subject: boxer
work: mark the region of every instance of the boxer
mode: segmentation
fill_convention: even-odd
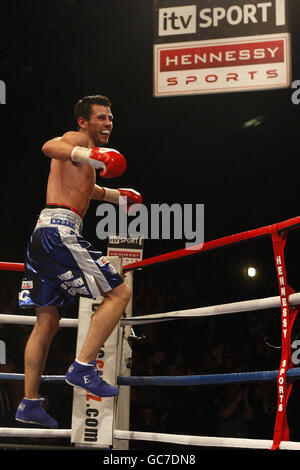
[[[126,170],[126,160],[122,154],[116,150],[106,147],[113,128],[113,118],[110,101],[107,97],[96,95],[84,97],[73,107],[78,130],[67,132],[63,135],[47,141],[42,148],[43,153],[51,159],[46,198],[46,207],[41,211],[27,247],[24,276],[19,297],[20,308],[36,308],[37,319],[25,349],[25,395],[17,410],[16,419],[23,422],[39,424],[44,427],[57,427],[57,422],[44,411],[39,393],[40,380],[44,369],[50,345],[58,328],[61,312],[73,303],[78,296],[93,298],[103,295],[105,300],[95,311],[92,317],[87,337],[80,352],[66,374],[66,382],[72,386],[82,388],[97,396],[113,396],[118,394],[118,389],[104,381],[96,367],[96,355],[115,327],[124,311],[131,295],[130,290],[104,256],[82,237],[82,222],[91,200],[100,200],[118,204],[121,197],[126,196],[129,204],[142,202],[142,196],[136,191],[129,188],[112,189],[96,185],[96,170],[100,170],[100,176],[107,179],[119,176]]]

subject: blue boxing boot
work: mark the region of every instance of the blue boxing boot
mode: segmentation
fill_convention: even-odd
[[[66,375],[66,381],[69,385],[83,389],[87,391],[96,396],[105,397],[111,397],[116,395],[119,393],[119,389],[107,383],[100,377],[101,373],[99,369],[97,368],[96,361],[92,361],[87,364],[79,362],[76,359],[71,366],[70,366]]]
[[[18,421],[25,423],[32,424],[36,424],[48,428],[55,428],[59,425],[54,419],[47,414],[42,405],[43,398],[31,399],[23,398],[21,402],[18,407],[15,418]]]

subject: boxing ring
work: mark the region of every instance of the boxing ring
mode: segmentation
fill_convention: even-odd
[[[235,314],[268,309],[280,309],[281,329],[281,359],[277,370],[252,372],[181,376],[142,376],[138,377],[119,373],[125,368],[119,367],[116,382],[123,391],[132,387],[163,386],[199,386],[272,381],[277,381],[277,406],[273,440],[233,438],[229,437],[213,437],[133,431],[129,429],[128,409],[123,425],[126,429],[120,429],[120,419],[116,418],[112,430],[113,448],[123,448],[117,443],[138,440],[190,446],[245,449],[300,450],[300,442],[290,442],[289,437],[289,428],[286,411],[294,380],[300,379],[300,367],[294,367],[291,358],[291,333],[300,303],[300,293],[296,293],[288,284],[285,259],[285,247],[289,231],[300,227],[300,216],[282,222],[210,241],[201,245],[179,250],[121,266],[121,272],[132,280],[134,271],[163,263],[177,260],[221,248],[225,248],[248,240],[269,237],[272,243],[279,295],[277,296],[190,309],[139,316],[126,315],[120,320],[118,342],[129,336],[128,330],[134,325],[147,324],[220,315]],[[0,430],[0,436],[7,437],[71,438],[72,429],[2,428]],[[12,324],[35,325],[35,316],[0,314],[0,323]],[[0,262],[0,270],[13,271],[23,271],[25,266],[21,263]],[[61,318],[60,328],[78,328],[80,320],[76,319]],[[24,380],[24,374],[0,373],[0,380]],[[64,375],[43,375],[41,381],[64,382]],[[118,364],[122,364],[124,349],[119,347]],[[125,392],[125,402],[129,408],[128,392]],[[116,417],[118,405],[114,402],[114,412]]]

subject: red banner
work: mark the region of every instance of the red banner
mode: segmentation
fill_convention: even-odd
[[[278,449],[281,441],[289,441],[289,428],[286,413],[286,409],[288,401],[292,388],[293,382],[287,382],[286,376],[287,370],[293,368],[291,357],[291,333],[293,324],[299,310],[289,306],[288,297],[295,292],[287,283],[287,278],[284,255],[284,250],[286,242],[287,232],[280,234],[275,231],[272,235],[272,239],[279,290],[281,301],[281,318],[282,340],[282,350],[281,361],[277,381],[277,390],[278,398],[276,419],[273,440],[272,450]]]
[[[179,48],[162,50],[160,54],[160,72],[183,70],[203,69],[261,64],[277,63],[281,63],[285,60],[284,51],[284,40],[280,39],[275,41],[268,41],[224,44],[197,46],[187,46]]]

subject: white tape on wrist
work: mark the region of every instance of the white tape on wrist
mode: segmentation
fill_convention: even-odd
[[[120,193],[118,190],[114,189],[107,188],[103,188],[105,192],[104,195],[103,200],[114,204],[119,204],[119,201]]]
[[[72,149],[71,156],[71,160],[75,162],[84,164],[88,164],[94,168],[97,169],[101,169],[105,170],[106,166],[104,162],[95,159],[90,157],[92,150],[84,147],[76,146]]]
[[[86,147],[75,146],[72,151],[71,154],[71,160],[78,163],[83,163],[88,164],[89,162],[90,157],[91,149],[85,148]]]

